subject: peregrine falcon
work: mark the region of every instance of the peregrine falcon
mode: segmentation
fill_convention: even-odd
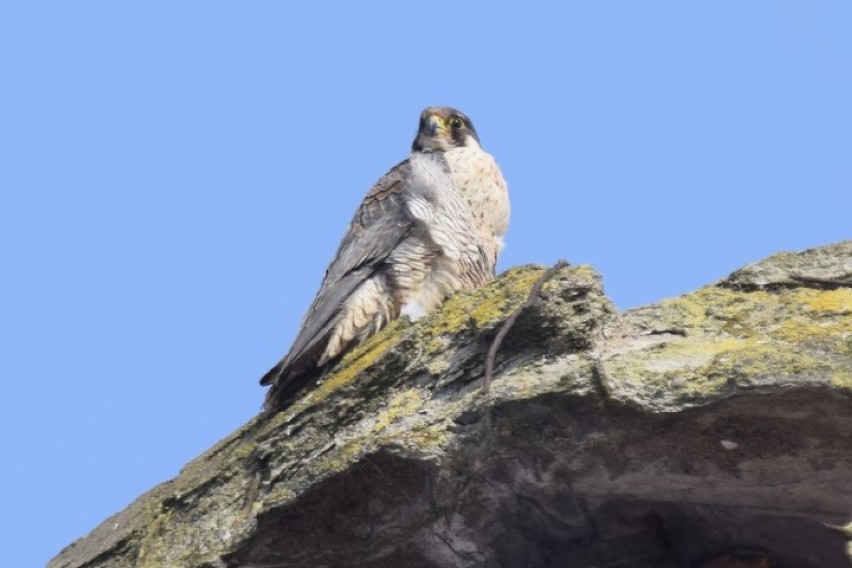
[[[264,404],[267,411],[284,408],[297,392],[317,378],[345,354],[403,314],[414,320],[427,314],[457,290],[481,287],[493,277],[509,219],[509,202],[506,182],[493,158],[481,148],[479,137],[470,119],[457,109],[431,106],[422,112],[410,156],[390,170],[370,189],[354,216],[326,273],[322,285],[303,319],[301,328],[288,354],[261,379],[261,385],[271,385]]]

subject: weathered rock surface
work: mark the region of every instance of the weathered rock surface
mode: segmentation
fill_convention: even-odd
[[[413,326],[400,321],[347,357],[325,381],[281,414],[259,416],[186,467],[177,478],[157,487],[60,553],[50,567],[457,567],[655,567],[698,566],[716,556],[715,566],[734,566],[731,549],[762,550],[754,566],[768,566],[767,554],[781,567],[850,567],[844,530],[852,512],[852,288],[830,282],[852,275],[852,241],[793,254],[783,253],[744,268],[724,280],[682,297],[619,314],[603,293],[598,275],[588,267],[563,268],[545,285],[537,302],[517,319],[497,354],[495,379],[488,394],[480,393],[486,352],[501,323],[524,301],[542,268],[513,268],[486,289],[455,296],[437,313]],[[821,280],[802,282],[797,274]]]

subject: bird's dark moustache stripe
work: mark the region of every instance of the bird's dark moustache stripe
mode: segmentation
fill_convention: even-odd
[[[452,129],[452,137],[458,146],[465,146],[465,140],[468,135],[472,136],[479,144],[480,142],[479,138],[475,130],[469,120],[465,119],[469,127],[465,127],[458,129]]]

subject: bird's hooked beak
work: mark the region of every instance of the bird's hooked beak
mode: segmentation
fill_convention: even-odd
[[[433,136],[437,133],[442,133],[446,132],[447,128],[445,120],[437,114],[432,114],[427,117],[426,126],[427,130],[430,136]]]

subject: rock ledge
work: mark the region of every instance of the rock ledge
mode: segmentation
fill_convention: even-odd
[[[452,297],[438,312],[413,326],[400,321],[347,357],[325,381],[281,414],[259,416],[185,467],[178,477],[157,487],[62,551],[49,568],[141,567],[519,567],[650,567],[708,566],[849,567],[845,526],[852,512],[852,287],[836,283],[852,274],[852,241],[796,253],[782,253],[744,268],[710,286],[682,297],[619,313],[604,294],[598,274],[586,266],[562,268],[545,285],[536,303],[519,317],[497,353],[495,379],[488,394],[480,393],[486,351],[501,324],[526,298],[542,267],[511,269],[486,288]]]

